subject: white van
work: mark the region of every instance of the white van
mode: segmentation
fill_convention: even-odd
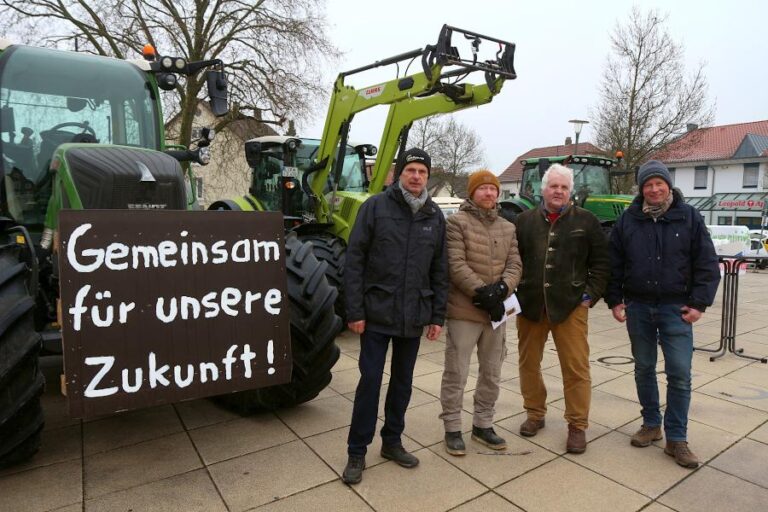
[[[457,197],[433,197],[432,199],[441,210],[446,218],[455,213],[459,211],[459,208],[464,201],[465,200]]]
[[[716,252],[718,256],[745,256],[751,250],[751,243],[749,230],[747,226],[727,225],[706,225],[714,244]]]

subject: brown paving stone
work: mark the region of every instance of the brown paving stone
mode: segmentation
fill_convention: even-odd
[[[41,405],[43,406],[45,414],[45,429],[49,430],[81,424],[81,420],[68,417],[67,398],[56,392],[49,389],[41,397]]]
[[[640,415],[640,407],[637,402],[624,399],[608,393],[597,390],[593,390],[590,410],[589,415],[590,422],[595,422],[611,428],[616,428],[639,417]],[[551,404],[553,409],[558,409],[565,410],[565,404],[564,399]]]
[[[161,512],[183,511],[188,512],[211,512],[226,511],[226,507],[217,492],[213,483],[205,470],[199,470],[154,482],[86,501],[85,506],[85,512],[112,512],[122,510],[126,511]]]
[[[617,512],[638,510],[650,500],[642,495],[563,458],[558,458],[496,489],[496,492],[523,509],[540,512],[584,511],[597,512]]]
[[[263,413],[190,431],[189,435],[203,460],[207,465],[288,442],[297,439],[296,435],[281,421],[273,413]]]
[[[569,459],[602,475],[606,475],[618,483],[652,498],[656,498],[690,474],[690,470],[680,467],[658,447],[653,445],[645,448],[631,447],[629,436],[616,432],[612,432],[590,443],[586,453],[577,455],[571,454],[565,455]]]
[[[471,439],[469,434],[464,435],[467,451],[466,456],[453,456],[447,453],[443,442],[431,446],[430,450],[489,488],[494,488],[522,474],[555,458],[555,454],[539,446],[525,440],[502,428],[495,426],[496,433],[507,441],[507,449],[502,451],[493,451]]]
[[[743,436],[768,419],[767,413],[724,400],[693,391],[689,413],[689,419],[693,420]]]
[[[759,511],[764,510],[768,499],[768,490],[717,470],[707,467],[703,467],[698,470],[690,477],[658,499],[661,504],[668,506],[679,512],[698,512],[705,511],[710,512]]]
[[[522,512],[522,510],[497,494],[493,492],[489,492],[479,497],[471,500],[452,510],[452,512]]]
[[[187,472],[203,466],[186,433],[178,433],[170,436],[88,456],[85,460],[85,486],[86,500],[114,492]]]
[[[301,441],[296,441],[209,466],[209,470],[227,505],[232,512],[237,512],[256,507],[293,494],[307,490],[337,478],[335,473]]]
[[[405,423],[406,421],[405,433],[410,437],[423,446],[429,446],[437,443],[443,440],[445,432],[443,422],[439,418],[439,414],[443,411],[439,401],[434,401],[429,403],[417,406],[409,409],[406,414]],[[463,431],[471,430],[472,420],[472,416],[465,411],[461,411]]]
[[[336,372],[352,369],[358,369],[358,361],[355,359],[344,354],[341,354],[338,360],[331,370],[335,373]]]
[[[752,408],[768,412],[768,384],[748,383],[735,380],[728,377],[722,377],[696,390],[713,397],[722,399]]]
[[[369,512],[373,510],[348,486],[343,484],[339,479],[312,489],[267,504],[258,508],[258,512],[285,512],[334,510],[348,512]]]
[[[10,474],[26,470],[37,467],[45,466],[71,460],[80,460],[82,452],[81,443],[81,425],[74,425],[51,430],[43,430],[41,438],[41,443],[39,451],[30,459],[25,462],[0,471],[0,477]]]
[[[768,445],[748,439],[743,439],[710,462],[710,466],[768,489]]]
[[[54,509],[50,512],[82,512],[83,508],[83,504],[84,503],[81,502],[59,508]]]
[[[354,485],[354,490],[377,511],[382,512],[411,510],[415,511],[432,510],[448,510],[486,492],[486,488],[478,483],[438,456],[425,448],[414,453],[421,460],[418,467],[410,469],[403,468],[390,461],[364,471],[362,483]]]
[[[440,397],[442,381],[442,371],[417,377],[413,378],[413,387],[431,395],[436,398]],[[467,382],[465,386],[465,391],[474,390],[476,386],[477,379],[472,376],[468,376]]]
[[[80,460],[76,460],[53,465],[37,468],[22,472],[0,477],[0,510],[16,512],[42,512],[81,502],[83,498],[82,493],[82,469]]]
[[[207,399],[199,399],[173,404],[187,430],[208,426],[239,418],[239,415],[220,406]]]
[[[108,416],[95,421],[88,421],[83,424],[84,432],[84,453],[88,455],[161,437],[183,431],[183,427],[172,405],[163,406],[144,409]]]
[[[768,420],[762,426],[756,429],[749,434],[748,437],[755,440],[768,444]]]

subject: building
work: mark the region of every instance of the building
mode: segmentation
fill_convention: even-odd
[[[681,191],[688,202],[696,207],[702,214],[707,224],[726,225],[743,225],[758,229],[765,216],[768,199],[768,120],[755,122],[700,128],[691,124],[687,133],[658,152],[652,157],[664,162],[670,168],[675,187]]]
[[[193,165],[192,169],[195,180],[195,190],[197,203],[204,209],[213,202],[217,200],[237,197],[247,193],[251,183],[251,171],[245,159],[244,142],[255,137],[277,134],[272,128],[256,119],[248,116],[243,116],[230,122],[215,136],[211,146],[211,162],[205,166]],[[193,122],[193,139],[201,127],[215,127],[219,120],[213,115],[207,102],[199,101]],[[175,140],[179,121],[177,116],[166,124],[166,134],[169,141]]]
[[[531,158],[573,155],[576,147],[571,142],[571,138],[567,137],[564,145],[562,145],[534,148],[519,156],[498,176],[502,187],[500,199],[505,200],[519,194],[520,184],[522,179],[523,169],[522,161]],[[578,153],[581,155],[590,155],[609,156],[606,152],[588,142],[580,142],[578,146]]]

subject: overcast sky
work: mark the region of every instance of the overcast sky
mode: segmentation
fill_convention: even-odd
[[[408,0],[363,1],[359,0],[327,0],[326,13],[333,42],[345,54],[327,75],[328,92],[337,73],[436,42],[439,30],[444,23],[516,43],[516,80],[506,82],[503,89],[490,105],[453,114],[459,121],[475,130],[481,138],[489,168],[499,174],[521,154],[534,147],[562,144],[573,132],[569,119],[590,119],[598,104],[598,87],[610,46],[609,35],[617,21],[628,17],[633,4],[645,9],[658,7],[661,13],[668,15],[666,26],[676,40],[684,45],[687,72],[703,61],[709,84],[709,98],[716,103],[715,125],[720,125],[768,119],[768,5],[765,0],[731,0],[726,3],[691,0],[678,0],[674,2],[615,0],[552,1],[510,0],[502,1]],[[358,115],[353,123],[351,138],[356,141],[378,143],[387,108],[379,107]],[[317,109],[315,120],[300,126],[301,135],[320,137],[327,107],[326,103]],[[385,74],[374,72],[359,75],[351,85],[359,87],[394,78],[395,68],[390,66]],[[592,131],[588,124],[580,136],[580,142],[593,140]],[[482,75],[475,74],[471,82],[482,83]]]

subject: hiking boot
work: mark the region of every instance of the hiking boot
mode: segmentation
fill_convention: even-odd
[[[585,431],[578,428],[570,424],[568,426],[568,433],[566,449],[568,453],[580,454],[585,452],[587,444],[586,439]]]
[[[522,436],[529,437],[535,436],[539,430],[545,427],[545,421],[543,418],[539,420],[535,420],[528,418],[521,424],[520,429],[520,433]]]
[[[664,451],[667,455],[674,457],[677,464],[683,467],[692,469],[699,466],[699,461],[696,455],[692,452],[690,450],[686,441],[667,441]]]
[[[462,435],[460,431],[456,432],[446,432],[445,437],[446,451],[450,454],[456,456],[462,456],[466,454],[465,444],[463,440]]]
[[[471,438],[476,441],[494,450],[502,450],[506,449],[507,445],[505,440],[496,434],[492,427],[486,428],[481,428],[473,426]]]
[[[657,441],[663,439],[660,426],[650,427],[643,424],[640,429],[631,437],[631,445],[637,447],[647,447],[651,445],[653,441]]]
[[[402,467],[411,468],[416,467],[419,463],[419,459],[405,450],[402,445],[387,446],[383,445],[380,453],[383,458],[394,461]]]
[[[346,466],[342,475],[343,482],[347,484],[356,484],[360,482],[362,478],[362,473],[365,468],[365,456],[350,455]]]

